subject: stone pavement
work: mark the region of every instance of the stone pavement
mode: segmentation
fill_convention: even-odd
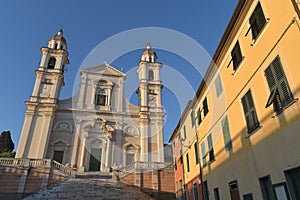
[[[90,199],[109,200],[153,200],[153,198],[142,192],[137,188],[127,186],[115,180],[111,179],[96,179],[86,178],[82,179],[78,178],[73,178],[51,189],[41,191],[38,193],[33,195],[26,198],[26,200],[44,199],[54,200],[59,199],[86,200]]]

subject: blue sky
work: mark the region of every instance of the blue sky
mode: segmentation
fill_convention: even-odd
[[[95,0],[89,1],[73,1],[69,0],[61,1],[56,0],[48,1],[33,0],[29,1],[4,0],[0,2],[0,22],[1,26],[0,39],[0,55],[2,75],[0,81],[1,96],[0,101],[0,132],[10,129],[15,146],[17,146],[24,119],[25,106],[24,102],[28,100],[32,92],[35,79],[35,71],[41,58],[40,48],[47,45],[47,42],[62,26],[68,45],[70,63],[65,74],[65,85],[61,93],[61,98],[67,98],[71,96],[76,75],[82,63],[86,57],[97,45],[115,34],[136,28],[149,27],[157,27],[171,29],[184,34],[193,39],[205,49],[209,55],[213,55],[237,4],[238,0],[220,1],[215,0],[207,1],[192,0],[187,2],[166,0],[140,1],[135,0],[125,1],[118,0],[102,1]],[[188,60],[173,53],[157,48],[158,61],[182,74],[196,91],[201,79],[201,75],[197,74]],[[167,113],[165,129],[165,142],[167,142],[177,123],[183,108],[179,106],[178,99],[179,94],[173,91],[172,87],[165,87],[163,95],[164,106]],[[125,72],[137,66],[142,49],[134,49],[133,51],[122,55],[116,60],[107,60],[107,62],[118,69],[122,68]],[[102,58],[106,55],[99,55],[99,64],[103,62]],[[174,88],[179,83],[174,80]],[[130,97],[134,103],[136,97]],[[171,78],[166,75],[162,79],[167,78]],[[145,46],[149,41],[145,41]]]

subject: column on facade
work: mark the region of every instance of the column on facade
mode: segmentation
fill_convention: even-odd
[[[81,142],[82,146],[81,144],[81,150],[79,154],[79,160],[80,158],[79,163],[79,171],[84,171],[84,161],[85,157],[84,154],[85,156],[86,141],[86,136],[83,135],[81,138],[82,144]]]
[[[157,141],[157,156],[158,162],[164,162],[164,146],[163,129],[163,123],[162,121],[158,121],[156,124]]]
[[[43,122],[41,131],[38,133],[39,135],[40,136],[38,141],[39,141],[38,147],[36,151],[36,155],[35,158],[40,159],[45,158],[46,156],[48,145],[49,141],[50,133],[53,123],[54,110],[52,108],[50,112],[51,113],[45,113],[43,116]]]
[[[72,147],[73,145],[71,152],[71,166],[76,166],[77,160],[78,150],[78,146],[80,137],[79,133],[80,135],[81,126],[81,122],[77,122],[75,126],[75,129],[73,135],[73,143]]]
[[[83,74],[82,76],[82,80],[80,84],[80,89],[78,97],[77,107],[79,108],[83,108],[85,107],[84,103],[85,95],[85,90],[87,79],[86,74]]]
[[[31,140],[29,140],[29,135],[33,133],[30,130],[30,129],[32,125],[32,121],[35,114],[33,113],[28,113],[28,110],[25,114],[25,117],[23,126],[22,131],[19,142],[15,157],[18,158],[27,158],[28,156],[29,149],[31,144]]]
[[[148,158],[149,151],[148,150],[149,146],[148,142],[149,137],[148,132],[148,122],[146,120],[142,120],[140,123],[141,135],[140,141],[141,143],[140,147],[141,145],[140,161],[142,161],[143,163],[143,161],[147,162],[149,161]]]
[[[122,144],[122,135],[121,135],[122,133],[120,129],[117,129],[115,130],[116,136],[115,153],[114,154],[114,163],[118,166],[123,164],[122,157],[123,153]]]
[[[106,152],[105,165],[106,171],[109,171],[109,167],[111,167],[110,164],[110,160],[112,159],[110,159],[112,155],[111,152],[111,142],[109,138],[107,138]]]

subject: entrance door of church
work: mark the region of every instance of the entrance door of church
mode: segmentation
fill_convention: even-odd
[[[101,159],[102,149],[91,149],[90,158],[89,167],[89,171],[100,171]]]
[[[53,156],[53,160],[54,160],[60,163],[63,163],[63,159],[64,151],[54,151]]]
[[[127,166],[134,162],[134,154],[132,153],[127,153],[126,158],[126,166]]]

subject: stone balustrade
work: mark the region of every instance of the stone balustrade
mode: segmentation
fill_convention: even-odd
[[[75,173],[74,169],[68,166],[62,164],[54,160],[52,162],[52,167],[56,168],[57,169],[65,174],[70,176],[75,175]]]
[[[74,169],[68,166],[62,164],[56,161],[49,159],[31,159],[11,158],[0,158],[0,166],[5,166],[20,167],[24,168],[23,167],[31,168],[29,167],[40,168],[50,168],[52,167],[60,171],[65,174],[70,176],[75,174]]]

